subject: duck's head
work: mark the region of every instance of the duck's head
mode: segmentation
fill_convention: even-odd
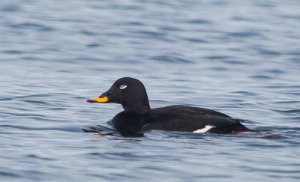
[[[118,103],[122,105],[124,109],[125,112],[140,114],[144,114],[151,110],[150,109],[148,98],[145,87],[144,86],[142,82],[137,79],[128,77],[123,77],[114,82],[114,83],[108,91],[104,92],[101,96],[93,98],[87,100],[87,102],[94,103]]]

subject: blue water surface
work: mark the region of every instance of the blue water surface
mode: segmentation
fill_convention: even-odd
[[[5,0],[0,2],[0,181],[22,181],[26,182],[41,181],[131,181],[208,181],[300,181],[300,10],[300,0],[255,0],[251,1],[231,0],[184,0],[180,1],[142,0],[105,1],[91,0],[47,0],[43,1],[27,0]],[[88,98],[96,96],[107,90],[116,79],[124,76],[135,77],[143,81],[147,89],[152,108],[176,104],[182,104],[213,109],[248,121],[245,125],[260,132],[256,134],[243,134],[229,135],[155,131],[147,132],[144,137],[135,138],[82,132],[88,127],[107,126],[107,122],[123,108],[117,104],[90,104],[85,102]]]

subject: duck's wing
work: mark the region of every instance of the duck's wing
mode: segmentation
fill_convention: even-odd
[[[154,129],[174,131],[190,131],[198,133],[210,132],[219,133],[230,133],[235,130],[239,130],[246,129],[240,122],[239,120],[231,118],[229,116],[219,112],[207,109],[185,106],[170,106],[166,107],[157,109],[153,109],[148,115],[147,120],[142,127],[142,131],[152,130]]]

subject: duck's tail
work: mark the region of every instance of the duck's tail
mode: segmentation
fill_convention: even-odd
[[[232,131],[232,133],[236,134],[240,133],[249,134],[255,134],[258,132],[254,130],[248,128],[241,123],[243,123],[247,122],[246,120],[236,119],[234,120],[237,121],[237,125],[235,127]]]

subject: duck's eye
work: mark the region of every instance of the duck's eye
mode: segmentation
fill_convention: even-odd
[[[120,85],[120,87],[119,88],[123,90],[123,89],[127,88],[127,85]]]

